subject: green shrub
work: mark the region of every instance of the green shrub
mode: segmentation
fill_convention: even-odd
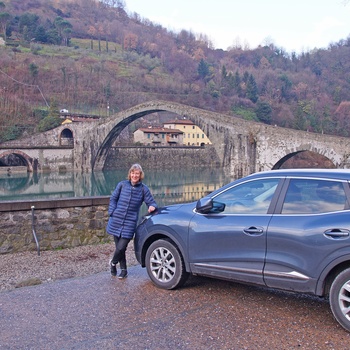
[[[38,130],[39,132],[43,132],[49,130],[50,130],[60,125],[61,125],[62,121],[59,117],[55,116],[47,116],[39,122],[38,126]]]

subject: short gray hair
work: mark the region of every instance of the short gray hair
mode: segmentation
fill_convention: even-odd
[[[134,170],[140,171],[140,180],[143,180],[144,178],[144,173],[142,168],[140,164],[136,163],[132,165],[129,170],[128,175],[128,179],[131,180],[131,172],[136,171]]]

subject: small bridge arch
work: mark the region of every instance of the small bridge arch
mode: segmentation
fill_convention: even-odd
[[[66,127],[61,132],[59,136],[59,142],[60,146],[73,146],[74,144],[74,138],[72,130],[70,128]]]
[[[0,153],[0,162],[2,166],[17,166],[19,165],[26,166],[28,172],[33,172],[34,167],[33,160],[31,157],[22,151],[13,149],[15,150],[9,150],[1,152]],[[17,164],[10,164],[9,165],[8,158],[12,156],[13,156],[17,159],[12,160]]]

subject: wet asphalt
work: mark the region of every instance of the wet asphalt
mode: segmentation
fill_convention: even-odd
[[[298,295],[199,277],[191,277],[182,289],[171,291],[158,289],[150,282],[145,269],[137,266],[130,268],[128,279],[119,280],[105,272],[81,278],[69,279],[0,293],[0,349],[197,349],[350,349],[350,334],[341,328],[333,318],[327,301],[305,295]]]

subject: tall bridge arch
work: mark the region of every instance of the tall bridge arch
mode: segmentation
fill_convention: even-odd
[[[103,169],[109,150],[120,133],[126,126],[141,117],[157,112],[171,112],[191,120],[203,130],[210,139],[213,145],[204,147],[214,147],[218,163],[225,169],[227,173],[236,176],[244,176],[254,172],[279,168],[288,157],[299,152],[308,151],[320,154],[331,160],[336,167],[341,168],[350,167],[350,139],[342,137],[319,134],[283,128],[245,120],[232,116],[172,102],[157,100],[143,103],[118,113],[108,118],[97,120],[87,123],[70,123],[41,134],[25,139],[0,145],[3,150],[5,145],[15,145],[19,150],[26,145],[27,158],[39,158],[34,151],[30,151],[28,145],[40,144],[41,149],[45,144],[49,148],[60,147],[62,131],[68,128],[74,137],[71,138],[72,144],[67,146],[66,155],[72,158],[72,169],[85,172]],[[53,152],[57,156],[58,150]]]
[[[110,149],[117,138],[120,134],[123,129],[129,124],[138,119],[152,113],[164,111],[160,109],[152,109],[148,110],[135,113],[123,119],[113,126],[102,143],[99,147],[94,158],[92,160],[92,170],[99,170],[103,169],[109,149]]]

